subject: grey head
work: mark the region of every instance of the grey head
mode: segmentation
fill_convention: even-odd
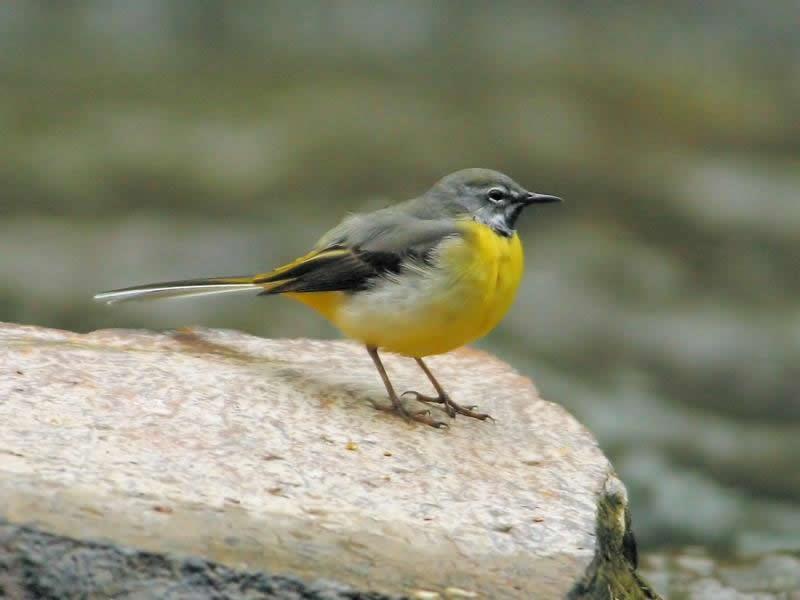
[[[386,251],[407,251],[410,246],[425,246],[439,241],[444,236],[459,232],[452,219],[469,218],[487,225],[499,234],[508,237],[513,236],[517,219],[525,208],[534,204],[557,202],[560,198],[529,192],[506,175],[493,170],[474,168],[458,171],[444,177],[423,195],[373,212],[352,214],[320,238],[315,248],[328,248],[336,245]]]
[[[513,235],[518,218],[527,206],[561,201],[559,197],[530,192],[505,174],[489,169],[471,168],[454,172],[441,179],[422,197],[429,207],[451,216],[470,216],[476,221],[486,224],[499,234],[508,237]]]

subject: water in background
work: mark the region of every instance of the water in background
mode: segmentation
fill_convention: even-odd
[[[795,2],[656,3],[308,2],[141,1],[3,3],[0,10],[0,319],[87,331],[102,327],[168,328],[192,324],[239,328],[263,336],[335,336],[324,321],[287,301],[222,298],[110,308],[90,302],[94,291],[155,280],[264,270],[299,255],[344,212],[373,208],[420,193],[441,175],[461,167],[482,166],[504,170],[534,191],[562,195],[568,202],[526,214],[521,227],[529,264],[519,299],[503,326],[481,343],[535,379],[546,398],[562,403],[593,430],[630,488],[636,531],[646,548],[699,542],[727,550],[800,549],[800,275],[800,118],[800,13]]]

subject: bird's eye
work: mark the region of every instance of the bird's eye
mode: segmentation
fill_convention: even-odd
[[[487,196],[492,202],[499,202],[505,198],[506,194],[505,190],[498,188],[493,188],[488,191]]]

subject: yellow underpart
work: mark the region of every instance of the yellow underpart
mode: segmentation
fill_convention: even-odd
[[[523,252],[521,243],[516,233],[511,237],[500,236],[487,226],[471,221],[461,223],[462,236],[441,242],[439,260],[440,269],[433,269],[424,275],[404,272],[397,281],[386,280],[368,291],[349,294],[340,292],[285,294],[315,309],[352,339],[393,352],[418,357],[447,352],[483,337],[499,323],[513,303],[523,272]]]
[[[346,297],[344,292],[332,292],[285,293],[283,295],[306,305],[317,311],[328,320],[336,325],[336,316],[337,310]]]

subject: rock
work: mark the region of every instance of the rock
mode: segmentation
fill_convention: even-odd
[[[256,572],[239,571],[196,558],[182,558],[55,536],[26,527],[12,526],[0,519],[0,598],[19,600],[27,598],[61,600],[68,598],[127,598],[180,599],[217,598],[297,600],[393,600],[388,596],[376,593],[361,593],[344,586],[324,581],[306,583],[291,577],[271,576]]]
[[[669,596],[689,600],[703,600],[710,598],[725,600],[800,600],[800,552],[768,552],[753,556],[728,556],[724,560],[710,555],[702,548],[692,547],[668,553],[650,555],[644,562],[643,569],[650,579],[656,582]]]
[[[595,526],[609,497],[615,499],[614,511],[627,511],[625,492],[591,435],[560,406],[541,400],[531,382],[487,354],[469,349],[430,359],[431,367],[461,404],[477,404],[497,418],[496,424],[458,417],[446,431],[405,422],[370,405],[387,401],[380,380],[363,348],[348,342],[262,339],[230,331],[184,330],[164,334],[106,329],[88,335],[0,323],[0,518],[7,520],[0,546],[10,556],[33,544],[31,535],[46,535],[47,544],[77,544],[88,555],[113,565],[115,553],[155,552],[165,571],[177,577],[193,564],[235,584],[234,572],[262,572],[305,582],[331,580],[352,589],[418,597],[558,598],[580,585],[582,597],[592,597],[591,576],[600,564],[631,571],[636,564],[625,553],[633,540],[627,523],[621,520],[630,543],[607,544],[605,529],[595,545]],[[411,360],[389,355],[386,367],[398,387],[425,387],[425,379]],[[59,580],[64,594],[83,576],[72,574]],[[41,559],[42,577],[58,566]],[[25,586],[31,576],[6,584]]]
[[[609,476],[606,481],[598,503],[596,531],[597,538],[596,553],[583,579],[574,586],[569,595],[569,600],[636,600],[640,599],[660,600],[660,596],[637,572],[639,559],[637,547],[631,524],[631,518],[628,502],[627,492],[621,481],[615,476]]]

